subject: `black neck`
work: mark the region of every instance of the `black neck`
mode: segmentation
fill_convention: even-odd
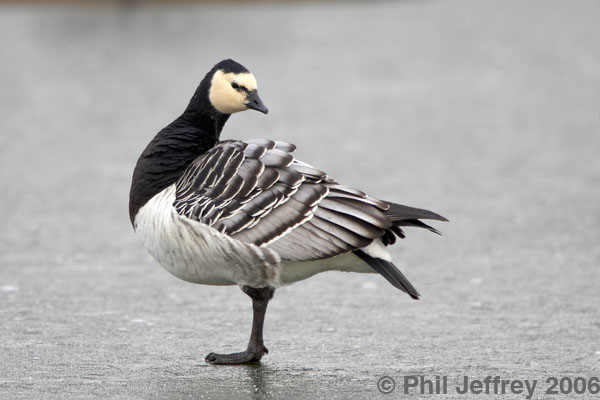
[[[212,148],[219,140],[221,131],[229,115],[216,112],[204,112],[188,108],[182,115],[158,133],[147,146],[139,158],[134,171],[130,193],[129,213],[132,224],[139,209],[143,206],[154,196],[175,182],[192,161]]]
[[[223,114],[216,112],[205,112],[192,110],[188,108],[180,117],[160,132],[157,136],[167,129],[172,127],[179,132],[181,128],[194,128],[202,135],[214,136],[216,144],[219,140],[221,132],[230,115],[231,114]]]

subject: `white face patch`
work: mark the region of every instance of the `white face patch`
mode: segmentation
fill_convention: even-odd
[[[209,92],[209,99],[213,106],[220,112],[226,114],[234,114],[232,113],[243,111],[248,109],[245,104],[247,95],[246,91],[232,87],[232,83],[240,86],[238,87],[244,87],[249,91],[257,90],[257,83],[255,77],[250,73],[225,73],[221,70],[217,70],[213,76]]]

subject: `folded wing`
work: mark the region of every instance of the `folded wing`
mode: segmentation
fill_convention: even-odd
[[[338,184],[323,172],[295,159],[291,153],[296,149],[293,144],[260,139],[256,140],[222,142],[210,151],[193,162],[178,181],[174,206],[179,214],[190,219],[209,225],[223,233],[244,242],[268,247],[278,252],[283,259],[302,261],[326,258],[368,246],[374,239],[382,237],[396,226],[385,213],[392,208],[390,203],[373,198],[356,189]]]

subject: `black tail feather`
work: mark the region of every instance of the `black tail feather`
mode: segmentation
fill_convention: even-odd
[[[393,221],[393,227],[406,226],[423,228],[428,230],[439,235],[442,235],[442,233],[436,229],[427,224],[423,223],[422,221],[418,220],[413,220]],[[398,235],[401,237],[403,236]]]
[[[420,219],[426,219],[442,221],[448,221],[445,217],[428,210],[411,207],[393,203],[390,203],[390,208],[384,212],[387,218],[392,222],[392,226],[386,231],[386,235],[390,231],[399,237],[404,239],[405,235],[400,227],[403,226],[416,227],[426,229],[441,236],[442,233],[428,224],[423,223]],[[393,244],[396,240],[390,240],[389,234],[382,239],[382,242],[386,245]]]
[[[372,257],[360,250],[353,251],[355,254],[369,265],[395,287],[408,294],[412,299],[418,300],[420,295],[414,287],[397,267],[392,263],[379,258]]]
[[[423,219],[429,219],[443,221],[448,222],[448,219],[440,215],[428,210],[411,207],[393,203],[388,203],[390,204],[390,208],[384,212],[388,219],[393,222],[398,221],[412,220]]]

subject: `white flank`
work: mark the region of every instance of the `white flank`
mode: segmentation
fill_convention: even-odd
[[[255,287],[271,286],[276,287],[281,285],[279,274],[279,255],[272,250],[241,242],[221,233],[205,224],[180,216],[173,207],[176,186],[172,185],[155,196],[138,211],[134,221],[136,232],[141,238],[147,250],[166,270],[180,279],[194,283],[213,285],[247,285]]]
[[[351,252],[321,260],[307,261],[300,262],[298,261],[282,260],[280,278],[282,283],[286,285],[309,278],[314,275],[322,272],[331,271],[353,272],[360,273],[377,273],[370,266],[357,256]]]
[[[306,279],[320,272],[333,271],[368,273],[376,273],[373,269],[357,256],[350,252],[323,260],[303,261],[282,260],[274,250],[241,242],[221,233],[205,224],[183,217],[176,213],[173,204],[175,197],[175,186],[172,185],[155,196],[139,210],[134,221],[136,232],[140,237],[149,253],[170,273],[183,280],[194,283],[212,285],[247,285],[255,287],[273,286],[277,287]],[[375,240],[372,244],[362,249],[368,255],[391,262],[391,256],[379,240]]]

